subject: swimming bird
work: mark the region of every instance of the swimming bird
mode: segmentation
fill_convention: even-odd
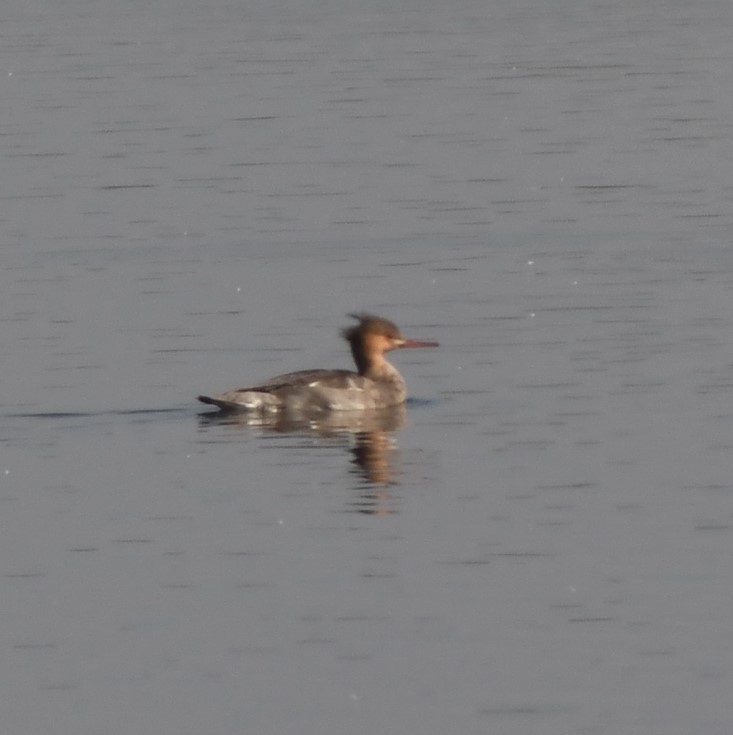
[[[338,369],[303,370],[277,376],[251,387],[237,389],[211,396],[200,395],[197,400],[217,407],[223,411],[243,411],[271,415],[282,413],[292,415],[388,408],[404,403],[407,395],[405,381],[395,367],[386,360],[385,354],[398,349],[438,347],[438,342],[415,341],[404,338],[396,325],[385,318],[364,313],[350,314],[358,323],[342,330],[341,334],[349,344],[357,371]]]

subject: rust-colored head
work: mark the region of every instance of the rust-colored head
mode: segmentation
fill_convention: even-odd
[[[365,374],[381,360],[384,353],[397,349],[437,347],[438,342],[425,342],[410,340],[403,337],[399,329],[393,322],[378,316],[362,313],[349,315],[359,323],[342,330],[342,336],[349,342],[351,350],[360,373]]]

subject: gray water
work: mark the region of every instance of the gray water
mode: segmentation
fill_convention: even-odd
[[[338,735],[481,733],[727,735],[733,730],[733,353],[732,6],[727,0],[423,2],[109,2],[22,0],[0,9],[0,358],[0,727],[4,733],[193,735],[203,733]],[[404,415],[377,427],[267,427],[209,420],[193,398],[294,369],[350,365],[338,331],[356,309],[393,318],[412,338],[440,340],[441,348],[395,355],[412,395]]]

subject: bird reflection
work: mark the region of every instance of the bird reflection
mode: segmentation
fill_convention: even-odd
[[[389,488],[397,484],[399,473],[398,460],[399,456],[396,435],[405,423],[406,409],[404,404],[377,410],[341,411],[314,416],[290,416],[278,414],[266,416],[243,412],[198,414],[200,426],[220,425],[241,428],[253,428],[266,433],[311,436],[327,439],[349,438],[349,451],[351,455],[352,472],[361,479],[359,500],[353,506],[353,511],[368,514],[390,514],[395,512],[393,496]]]

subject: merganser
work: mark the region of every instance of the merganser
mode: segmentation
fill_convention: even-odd
[[[341,334],[348,341],[358,372],[346,370],[303,370],[274,377],[256,386],[238,389],[213,396],[198,396],[198,401],[216,406],[223,411],[244,411],[268,415],[283,413],[291,415],[357,410],[381,409],[402,404],[406,401],[406,385],[398,370],[385,359],[385,353],[397,349],[437,347],[438,342],[422,342],[405,339],[392,321],[376,316],[362,313],[349,315],[359,323],[342,330]]]

